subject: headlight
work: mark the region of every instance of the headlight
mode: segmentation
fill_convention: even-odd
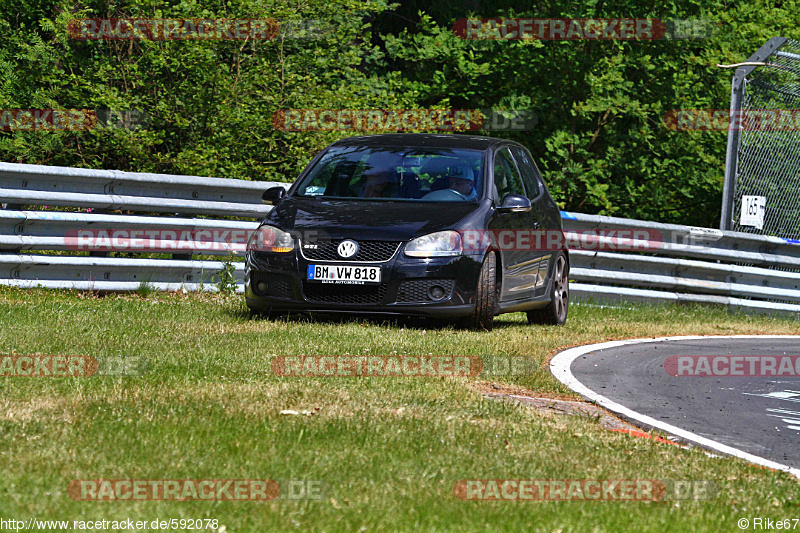
[[[412,257],[428,258],[433,257],[445,257],[462,255],[462,240],[460,235],[457,231],[448,230],[434,233],[417,238],[409,242],[405,247],[405,255]]]
[[[265,225],[258,228],[250,237],[247,244],[247,251],[278,252],[290,252],[294,250],[295,246],[295,241],[291,234],[272,226]]]

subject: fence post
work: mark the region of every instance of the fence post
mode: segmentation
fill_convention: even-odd
[[[732,80],[731,101],[729,115],[729,122],[723,193],[720,226],[720,230],[731,230],[733,219],[733,209],[736,186],[736,176],[740,135],[741,114],[744,89],[745,69],[738,68],[735,73]]]
[[[729,118],[728,138],[725,165],[724,183],[720,225],[720,230],[732,230],[733,220],[733,209],[736,193],[738,156],[741,137],[741,126],[745,120],[742,114],[743,101],[746,84],[746,77],[759,65],[749,64],[736,69],[732,82],[731,100]],[[745,63],[762,63],[788,41],[786,37],[773,37],[747,59]]]

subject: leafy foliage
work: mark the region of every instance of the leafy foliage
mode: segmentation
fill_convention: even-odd
[[[139,109],[150,119],[148,127],[135,130],[111,129],[76,132],[16,132],[0,137],[0,158],[7,161],[282,181],[290,180],[315,152],[343,133],[302,135],[277,130],[270,119],[276,110],[284,108],[335,108],[346,102],[353,107],[384,107],[397,105],[390,79],[370,76],[359,69],[364,56],[373,53],[364,38],[370,31],[362,16],[387,9],[382,0],[370,1],[307,2],[295,5],[245,0],[234,2],[215,2],[134,0],[125,4],[85,2],[74,4],[65,0],[40,1],[41,6],[21,18],[8,7],[0,10],[0,29],[11,38],[0,45],[0,73],[4,73],[0,87],[0,108]],[[156,40],[81,41],[70,38],[66,30],[69,19],[98,18],[235,18],[314,19],[330,21],[333,33],[318,39],[230,40]]]

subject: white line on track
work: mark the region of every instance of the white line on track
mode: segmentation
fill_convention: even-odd
[[[571,372],[571,364],[577,358],[590,352],[627,345],[658,342],[709,339],[747,339],[751,338],[770,339],[787,339],[794,338],[800,340],[800,336],[786,335],[736,335],[732,336],[683,336],[613,341],[570,348],[555,355],[550,362],[550,369],[554,376],[572,390],[603,407],[647,426],[653,427],[695,443],[701,446],[769,468],[787,472],[800,478],[800,469],[781,464],[768,459],[762,458],[680,428],[632,410],[609,399],[583,385]]]

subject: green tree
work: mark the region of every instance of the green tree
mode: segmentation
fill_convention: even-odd
[[[0,32],[6,37],[0,44],[0,108],[111,109],[139,109],[150,119],[147,127],[135,130],[111,129],[76,132],[17,132],[0,134],[0,158],[4,161],[281,181],[291,180],[316,151],[347,132],[301,134],[277,130],[272,123],[273,113],[284,108],[394,107],[400,105],[393,87],[397,76],[375,76],[361,69],[364,58],[375,54],[366,16],[387,10],[384,0],[311,1],[298,4],[249,0],[200,2],[184,0],[174,3],[158,0],[133,0],[126,3],[54,0],[4,0],[0,5]],[[279,20],[326,20],[332,32],[306,39],[240,40],[144,40],[82,41],[71,38],[67,30],[70,19],[99,18],[271,18]]]
[[[429,13],[439,13],[439,21],[424,12],[416,15],[416,24],[405,23],[404,28],[386,36],[386,69],[404,71],[403,90],[422,105],[479,108],[531,109],[539,118],[535,130],[515,133],[496,133],[516,139],[530,148],[539,161],[549,187],[564,210],[710,226],[718,225],[727,132],[675,132],[666,127],[664,115],[672,109],[728,109],[732,71],[716,68],[716,64],[742,61],[773,35],[795,36],[800,13],[795,3],[756,2],[731,4],[715,1],[648,3],[621,1],[584,3],[504,2],[478,6],[457,16],[440,2],[426,8]],[[627,41],[501,41],[460,39],[452,31],[454,20],[461,17],[604,18],[658,18],[663,20],[690,19],[718,22],[706,39]],[[401,8],[397,13],[384,13],[383,19],[414,18]],[[392,25],[378,22],[378,28]]]

